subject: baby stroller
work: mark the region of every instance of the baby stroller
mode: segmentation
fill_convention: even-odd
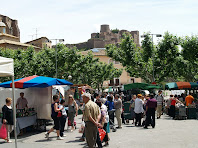
[[[116,132],[117,130],[114,123],[114,115],[115,109],[110,110],[108,111],[109,117],[110,129],[112,129],[112,132]]]

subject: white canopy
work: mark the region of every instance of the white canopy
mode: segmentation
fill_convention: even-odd
[[[14,105],[16,101],[15,98],[15,93],[14,89],[15,91],[14,82],[14,60],[10,58],[0,57],[0,77],[12,77],[12,87],[13,103],[13,109],[14,123],[15,139],[15,148],[17,148],[17,142],[16,127],[16,106]]]
[[[0,57],[0,77],[13,76],[14,76],[14,70],[13,59],[9,58]]]

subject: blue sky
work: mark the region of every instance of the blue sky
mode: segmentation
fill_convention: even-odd
[[[75,43],[87,41],[90,37],[92,32],[99,32],[101,24],[109,24],[111,29],[119,28],[117,29],[136,30],[140,30],[140,35],[146,32],[165,34],[163,33],[167,31],[180,36],[193,35],[198,34],[198,26],[197,28],[198,20],[198,0],[72,0],[16,0],[9,0],[7,1],[1,1],[0,14],[8,16],[13,19],[17,19],[20,28],[21,36],[21,42],[25,42],[32,39],[32,35],[36,33],[35,28],[38,28],[38,37],[45,36],[50,39],[59,38],[64,38],[66,43]]]

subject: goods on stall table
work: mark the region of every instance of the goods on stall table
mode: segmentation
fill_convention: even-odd
[[[175,119],[178,120],[186,120],[187,115],[186,114],[186,110],[185,106],[179,106],[179,108],[176,108],[175,112],[176,110],[175,115]]]
[[[30,108],[28,109],[17,109],[16,113],[16,117],[25,117],[35,115],[36,113],[34,109],[35,108]]]

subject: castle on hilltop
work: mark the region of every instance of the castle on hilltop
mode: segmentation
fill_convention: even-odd
[[[105,48],[106,45],[111,44],[116,44],[120,43],[122,37],[124,33],[130,33],[132,36],[137,46],[140,46],[139,41],[139,31],[135,31],[121,30],[116,29],[111,31],[109,25],[101,25],[100,33],[92,33],[91,35],[91,39],[90,39],[86,42],[74,44],[66,44],[66,46],[71,48],[72,47],[76,46],[79,49],[86,49],[101,48]]]

